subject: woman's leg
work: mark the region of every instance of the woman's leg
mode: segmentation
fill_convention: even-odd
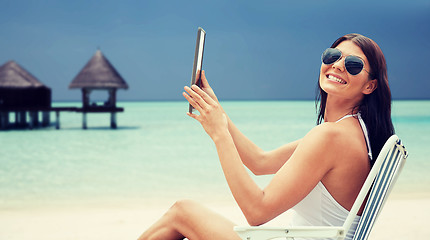
[[[207,240],[213,239],[220,240],[218,239],[233,240],[240,239],[237,234],[233,230],[234,224],[227,219],[213,212],[207,208],[191,200],[183,200],[177,202],[170,208],[166,214],[146,231],[142,234],[138,240],[157,240],[182,239],[186,237],[190,240],[198,240],[202,239]]]

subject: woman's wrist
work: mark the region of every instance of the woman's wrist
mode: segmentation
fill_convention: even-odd
[[[211,137],[214,143],[217,144],[221,142],[225,142],[226,139],[232,138],[230,134],[230,133],[227,128],[220,130],[211,134]]]

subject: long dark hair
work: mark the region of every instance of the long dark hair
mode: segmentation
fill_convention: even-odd
[[[334,42],[330,47],[334,48],[344,41],[349,40],[361,48],[369,63],[370,69],[369,80],[377,79],[377,87],[371,94],[365,95],[361,102],[353,110],[359,110],[368,130],[369,137],[373,158],[370,164],[373,164],[387,139],[394,134],[394,129],[391,118],[391,93],[388,83],[387,70],[385,58],[379,46],[371,39],[359,34],[348,34],[341,37]],[[318,113],[317,124],[323,123],[325,111],[326,106],[327,94],[320,86],[318,80],[318,89],[316,103]]]

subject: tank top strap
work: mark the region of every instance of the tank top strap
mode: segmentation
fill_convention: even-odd
[[[371,161],[372,160],[373,160],[372,152],[371,149],[370,140],[369,140],[367,128],[364,121],[361,116],[360,112],[357,112],[359,121],[360,124],[365,137],[368,150],[368,155]]]
[[[335,122],[337,123],[347,118],[352,117],[358,116],[358,114],[348,114],[350,115],[346,115],[341,118]]]
[[[343,116],[343,117],[336,121],[336,123],[337,123],[347,118],[352,117],[357,117],[361,126],[363,133],[365,137],[367,147],[368,151],[368,155],[371,161],[373,158],[370,144],[370,140],[369,140],[367,128],[364,121],[361,116],[360,112],[359,112],[355,114],[351,114]]]

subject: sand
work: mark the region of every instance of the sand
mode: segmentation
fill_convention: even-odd
[[[40,240],[92,240],[101,239],[106,240],[135,239],[149,226],[155,221],[169,208],[171,204],[164,203],[153,206],[141,206],[137,204],[132,204],[128,206],[106,205],[101,204],[65,206],[48,206],[33,208],[0,210],[0,240],[21,240],[25,239]],[[412,197],[393,197],[389,199],[373,229],[370,239],[374,240],[397,239],[430,239],[430,229],[425,217],[430,213],[430,197],[426,196]],[[220,203],[214,202],[205,204],[215,211],[227,217],[240,225],[247,224],[240,211],[233,201]],[[266,225],[280,226],[289,221],[291,213],[287,212]]]

